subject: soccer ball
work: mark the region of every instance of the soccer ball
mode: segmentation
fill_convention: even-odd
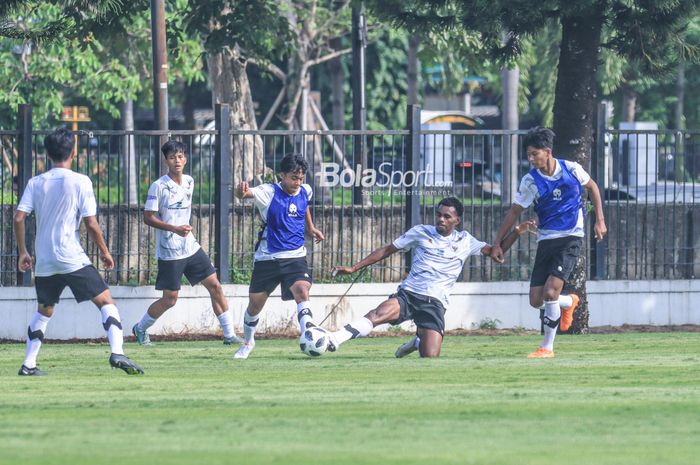
[[[320,356],[327,351],[329,340],[329,334],[325,329],[318,327],[310,327],[301,334],[299,341],[301,351],[306,355],[314,357]]]

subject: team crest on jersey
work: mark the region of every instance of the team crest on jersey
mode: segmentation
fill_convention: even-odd
[[[553,196],[554,200],[561,200],[561,191],[559,188],[557,188],[552,191]]]
[[[296,217],[298,216],[298,212],[296,204],[290,203],[288,213],[288,215],[292,217]]]

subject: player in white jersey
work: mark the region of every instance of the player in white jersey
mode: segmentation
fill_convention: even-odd
[[[444,312],[449,303],[449,295],[468,257],[474,255],[490,255],[491,246],[476,239],[466,231],[457,231],[456,227],[462,223],[463,205],[457,198],[451,197],[440,200],[438,206],[435,226],[422,224],[415,226],[390,244],[376,250],[351,267],[340,266],[334,267],[335,275],[352,274],[385,258],[400,250],[413,249],[412,261],[409,276],[400,284],[397,292],[363,317],[350,323],[338,331],[332,333],[329,350],[334,351],[341,344],[351,339],[367,336],[375,326],[386,323],[397,324],[412,319],[417,326],[417,337],[400,347],[396,354],[399,358],[417,349],[422,357],[439,357],[444,333]],[[510,247],[520,234],[527,232],[530,221],[519,225],[503,242],[504,249]]]
[[[123,349],[123,332],[118,310],[112,299],[108,286],[96,270],[80,245],[79,232],[81,220],[85,225],[88,235],[98,247],[101,260],[106,269],[113,269],[114,261],[106,246],[96,215],[96,203],[90,179],[71,170],[72,162],[76,154],[74,150],[74,134],[63,127],[54,131],[45,138],[44,143],[48,156],[52,163],[52,169],[41,175],[31,178],[23,193],[14,218],[14,226],[19,254],[18,269],[25,273],[33,267],[32,259],[26,247],[25,230],[25,219],[34,211],[37,221],[35,246],[36,250],[35,285],[39,309],[29,322],[25,359],[18,375],[23,376],[41,376],[47,373],[37,367],[36,360],[45,335],[48,323],[63,290],[68,286],[79,303],[90,299],[101,311],[103,326],[108,336],[111,352],[109,362],[112,367],[122,369],[128,374],[143,374],[143,370],[125,356]]]
[[[194,181],[191,176],[184,174],[184,168],[187,162],[186,146],[178,141],[168,141],[161,148],[169,172],[157,180],[150,186],[144,209],[144,223],[156,229],[156,257],[158,261],[158,271],[155,288],[163,292],[162,297],[153,303],[137,324],[133,326],[132,331],[138,343],[142,345],[152,345],[147,331],[161,315],[176,304],[183,274],[193,286],[200,281],[209,292],[213,310],[221,325],[224,335],[224,345],[242,342],[234,333],[232,313],[229,309],[227,301],[213,265],[194,237],[190,223]]]

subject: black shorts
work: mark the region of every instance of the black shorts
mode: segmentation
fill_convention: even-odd
[[[413,320],[417,327],[436,331],[444,336],[445,324],[444,317],[445,309],[441,301],[436,298],[419,294],[401,288],[395,293],[388,298],[396,298],[400,305],[400,315],[398,319],[389,323],[394,324],[399,324],[408,320]]]
[[[70,273],[53,275],[44,277],[40,276],[35,276],[35,286],[38,303],[47,306],[53,306],[59,302],[61,294],[67,285],[70,288],[77,302],[83,302],[92,299],[108,289],[108,286],[96,269],[91,264],[80,269]]]
[[[305,257],[299,258],[293,258],[273,260],[255,261],[254,265],[249,292],[254,293],[266,292],[268,295],[273,292],[280,283],[282,287],[282,301],[294,300],[290,287],[297,281],[306,281],[312,284],[312,277]]]
[[[549,276],[555,276],[567,282],[575,266],[578,259],[582,252],[583,244],[583,237],[567,236],[559,238],[547,240],[543,240],[538,243],[536,255],[530,283],[530,287],[535,287],[544,286]]]
[[[155,285],[156,290],[170,290],[175,291],[181,289],[181,281],[183,274],[188,280],[191,285],[195,285],[216,272],[215,268],[206,253],[201,248],[191,256],[183,259],[171,260],[158,260],[158,273]]]

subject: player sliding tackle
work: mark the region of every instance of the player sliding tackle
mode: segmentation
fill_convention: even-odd
[[[484,242],[478,240],[466,231],[457,231],[456,227],[462,223],[463,205],[457,198],[451,197],[441,200],[438,206],[435,225],[417,225],[389,244],[376,250],[351,267],[341,266],[334,267],[334,276],[351,274],[386,258],[400,250],[413,250],[411,268],[408,277],[400,283],[398,291],[365,316],[346,325],[342,329],[331,334],[330,352],[336,350],[338,346],[351,339],[367,336],[375,326],[386,323],[398,324],[411,319],[417,326],[417,337],[400,347],[396,355],[401,357],[417,349],[422,357],[439,357],[444,334],[444,315],[452,288],[462,270],[467,257],[479,254],[490,256],[492,247]],[[517,226],[501,243],[502,250],[507,250],[521,234],[525,233],[535,226],[534,222],[528,221]]]

